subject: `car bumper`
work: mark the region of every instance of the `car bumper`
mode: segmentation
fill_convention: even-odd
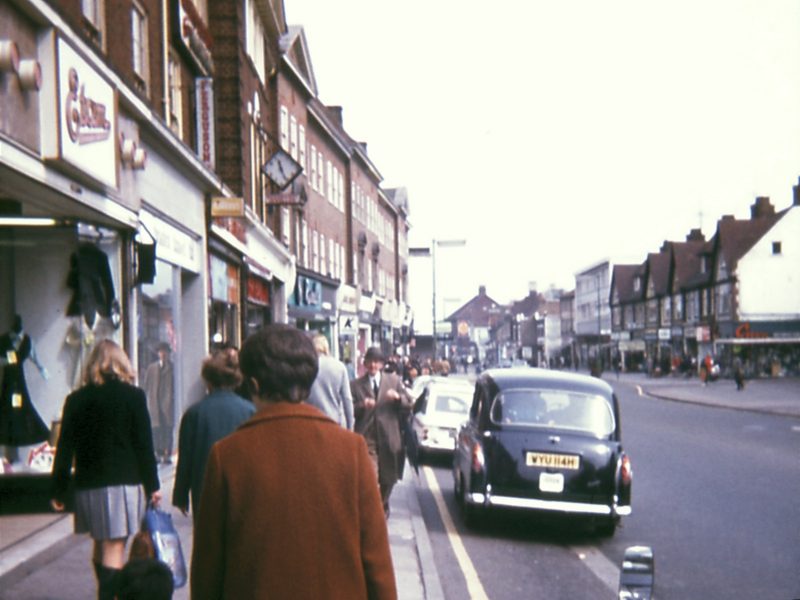
[[[486,507],[498,507],[523,509],[571,514],[618,516],[626,516],[631,514],[631,506],[626,506],[572,502],[556,500],[547,500],[528,498],[512,497],[474,492],[466,495],[466,502],[473,505],[478,505]]]

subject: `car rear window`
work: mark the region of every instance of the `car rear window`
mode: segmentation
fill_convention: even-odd
[[[463,399],[458,397],[447,395],[441,395],[436,397],[435,406],[435,411],[440,412],[462,414],[466,415],[468,411],[468,403]]]
[[[609,436],[614,430],[614,416],[608,400],[603,396],[563,390],[551,390],[518,389],[504,391],[496,396],[490,412],[490,419],[497,424],[523,425],[560,428],[585,431],[598,436]]]

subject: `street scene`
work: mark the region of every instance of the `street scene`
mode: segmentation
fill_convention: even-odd
[[[525,598],[800,599],[800,460],[800,5],[793,0],[757,3],[675,0],[668,9],[636,1],[438,0],[0,0],[0,600],[288,598],[485,599]]]
[[[626,444],[635,461],[635,509],[612,539],[600,539],[582,523],[510,513],[494,515],[478,528],[466,527],[454,497],[450,461],[437,455],[425,460],[416,475],[410,465],[392,497],[392,514],[387,522],[400,599],[557,597],[616,598],[625,547],[644,544],[653,548],[656,564],[655,591],[657,598],[759,597],[796,598],[800,589],[794,528],[799,516],[796,501],[800,468],[794,458],[800,434],[800,380],[755,381],[744,395],[730,394],[736,387],[730,380],[703,387],[699,380],[652,380],[640,375],[606,376],[620,397],[624,414]],[[70,517],[2,517],[3,542],[0,551],[0,599],[78,599],[92,597],[95,583],[85,567],[90,539],[72,534]],[[192,545],[191,519],[174,514],[185,553]],[[163,466],[158,470],[167,491],[171,488],[175,467]],[[174,598],[189,598],[187,588],[177,589]],[[727,568],[742,561],[747,569]]]

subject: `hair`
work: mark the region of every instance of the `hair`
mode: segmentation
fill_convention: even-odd
[[[98,342],[90,354],[85,368],[83,380],[84,384],[92,384],[99,385],[115,379],[130,383],[135,382],[135,375],[129,359],[124,350],[116,343],[108,338]]]
[[[319,333],[317,333],[311,337],[315,351],[320,355],[330,355],[330,349],[328,341],[326,335]]]
[[[240,354],[240,365],[243,375],[257,384],[257,396],[272,401],[283,401],[295,403],[305,401],[308,397],[311,386],[318,372],[318,357],[311,341],[302,331],[285,324],[270,324],[246,340]]]
[[[233,389],[240,385],[242,381],[242,376],[239,366],[239,360],[238,351],[232,347],[227,349],[215,351],[203,361],[201,369],[201,376],[210,388],[215,389]]]
[[[117,590],[117,600],[169,600],[173,597],[174,585],[172,573],[166,564],[154,558],[145,558],[128,561],[116,578]]]

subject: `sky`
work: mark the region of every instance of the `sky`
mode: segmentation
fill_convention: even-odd
[[[482,284],[493,299],[504,304],[526,296],[529,287],[574,289],[575,273],[607,259],[615,263],[640,263],[666,240],[683,240],[691,229],[700,227],[708,239],[713,235],[716,221],[726,213],[745,219],[756,196],[769,196],[778,210],[789,207],[800,172],[800,3],[796,0],[561,0],[403,0],[284,0],[288,25],[303,25],[321,102],[344,108],[344,127],[353,138],[367,143],[369,156],[383,176],[383,187],[406,187],[410,198],[411,246],[430,246],[433,240],[465,240],[464,247],[438,247],[436,258],[436,289],[448,312],[475,295]],[[432,275],[426,259],[414,259],[410,267],[412,296],[431,299]]]

